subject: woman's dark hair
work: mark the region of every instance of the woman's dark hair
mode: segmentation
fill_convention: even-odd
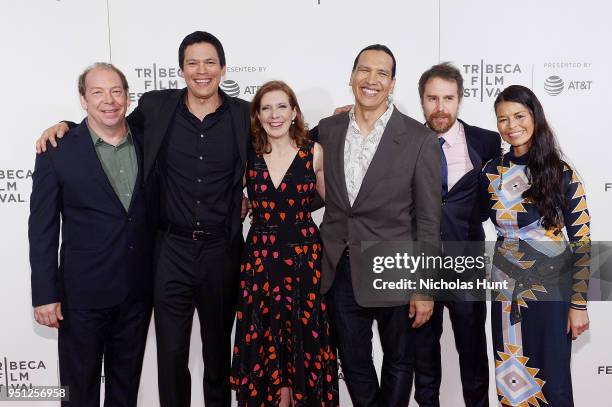
[[[514,102],[523,105],[530,111],[534,124],[534,130],[527,159],[527,175],[532,186],[523,193],[523,197],[532,200],[542,217],[541,225],[546,229],[555,229],[563,226],[563,217],[562,212],[567,204],[564,194],[563,185],[563,171],[565,163],[561,160],[561,153],[552,130],[548,124],[541,104],[534,93],[529,88],[519,85],[512,85],[503,90],[497,97],[494,103],[495,109],[502,102]]]
[[[289,135],[298,148],[304,147],[310,140],[308,130],[304,121],[304,118],[298,103],[297,98],[294,92],[285,82],[279,81],[268,81],[260,87],[251,101],[250,108],[252,143],[253,148],[256,154],[261,155],[271,152],[270,146],[267,139],[267,135],[257,116],[261,106],[261,101],[264,95],[272,91],[279,90],[284,92],[288,97],[290,106],[296,110],[296,116],[289,131]]]

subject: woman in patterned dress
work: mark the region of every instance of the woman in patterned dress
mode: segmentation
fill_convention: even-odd
[[[321,242],[318,229],[311,217],[311,205],[317,192],[324,200],[323,153],[320,145],[309,140],[302,114],[293,91],[283,82],[273,81],[265,84],[258,90],[251,104],[251,125],[253,149],[249,154],[245,180],[252,211],[252,224],[246,240],[240,272],[240,285],[231,382],[240,406],[338,406],[337,362],[334,348],[330,341],[330,331],[325,301],[319,293],[320,281]]]
[[[507,88],[498,96],[494,104],[498,129],[502,137],[512,147],[508,153],[487,163],[482,171],[481,188],[487,213],[496,227],[498,236],[491,273],[494,280],[505,280],[509,282],[508,288],[494,293],[492,308],[492,327],[496,366],[496,382],[500,405],[508,406],[573,406],[570,365],[572,340],[589,328],[586,298],[587,287],[590,233],[590,220],[583,185],[576,171],[563,161],[553,133],[548,125],[541,105],[533,92],[526,87],[513,85]]]

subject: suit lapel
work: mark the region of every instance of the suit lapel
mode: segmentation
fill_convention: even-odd
[[[334,169],[328,173],[333,174],[337,177],[337,182],[342,200],[346,208],[350,208],[350,203],[347,190],[344,167],[344,148],[346,140],[346,134],[349,124],[349,117],[347,112],[339,121],[334,128],[332,132],[331,142],[333,146],[333,151],[336,151],[332,161],[334,165]]]
[[[134,144],[137,160],[137,176],[134,184],[132,196],[128,210],[128,214],[132,209],[133,205],[140,191],[139,185],[143,182],[143,172],[142,174],[143,166],[143,157],[141,140],[132,133],[132,139]]]
[[[482,165],[482,160],[481,156],[476,148],[478,141],[474,134],[469,130],[469,126],[464,125],[464,130],[466,138],[466,142],[470,159],[474,168],[479,170]]]
[[[88,130],[85,119],[82,123],[79,129],[79,132],[75,138],[77,139],[78,147],[84,160],[84,165],[89,168],[94,180],[109,196],[119,207],[122,211],[126,211],[113,188],[104,170],[95,150],[95,147]]]
[[[392,163],[401,149],[398,148],[402,141],[401,133],[402,135],[401,119],[397,110],[398,109],[394,109],[381,138],[377,149],[367,170],[356,198],[352,206],[355,207],[361,202],[384,175],[391,166]]]
[[[144,148],[144,179],[147,180],[155,163],[161,144],[167,132],[170,123],[174,115],[177,106],[181,98],[186,93],[183,91],[176,91],[164,100],[157,112],[152,112],[153,115],[157,115],[157,118],[153,119],[153,124],[145,123],[145,130],[144,139],[145,143]]]
[[[238,150],[240,158],[240,170],[235,171],[234,181],[234,185],[238,182],[242,182],[244,172],[246,168],[247,154],[247,148],[249,140],[250,129],[245,127],[250,120],[250,118],[245,117],[245,110],[241,109],[236,109],[234,104],[230,97],[226,96],[228,99],[230,118],[234,137]]]

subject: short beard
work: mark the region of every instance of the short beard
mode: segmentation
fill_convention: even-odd
[[[438,126],[435,126],[434,122],[435,118],[431,118],[431,114],[430,116],[427,120],[427,126],[438,134],[443,134],[447,132],[454,124],[456,120],[456,118],[453,119],[453,117],[449,115],[450,120],[449,121],[448,125],[442,127]]]

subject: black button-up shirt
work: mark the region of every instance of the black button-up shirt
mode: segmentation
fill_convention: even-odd
[[[216,111],[207,115],[202,122],[189,111],[185,101],[186,92],[178,106],[161,149],[158,161],[160,173],[161,199],[161,214],[163,222],[190,230],[204,229],[208,226],[219,226],[228,224],[230,213],[232,185],[239,158],[227,96],[221,91],[222,103]]]

